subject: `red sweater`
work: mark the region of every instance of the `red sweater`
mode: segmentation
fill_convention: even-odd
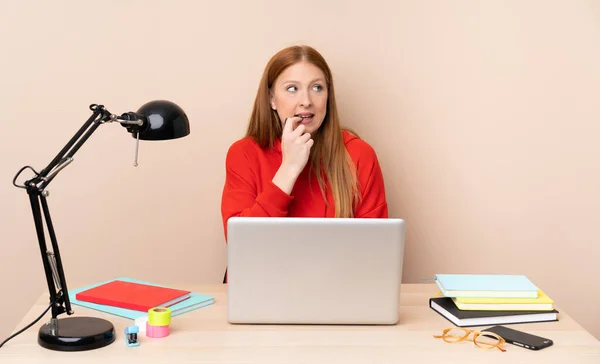
[[[299,176],[290,195],[284,192],[271,181],[282,163],[282,156],[280,140],[276,141],[273,149],[261,149],[252,138],[247,137],[237,141],[229,148],[226,158],[226,177],[222,197],[222,215],[225,235],[227,239],[227,220],[233,216],[270,217],[335,217],[333,197],[330,190],[326,188],[327,205],[320,191],[316,177],[312,175],[312,182],[308,178],[308,166]],[[388,218],[388,209],[382,172],[375,152],[369,144],[348,132],[343,131],[344,143],[357,169],[358,184],[362,198],[355,211],[355,218]]]

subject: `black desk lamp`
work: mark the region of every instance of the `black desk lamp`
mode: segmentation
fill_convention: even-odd
[[[73,156],[99,126],[109,122],[118,122],[130,132],[136,140],[135,161],[133,165],[137,165],[137,149],[139,140],[163,140],[180,138],[190,134],[189,122],[185,112],[177,105],[168,101],[160,100],[146,103],[136,112],[129,112],[118,116],[110,113],[101,105],[92,104],[89,108],[94,112],[90,117],[46,168],[39,173],[29,166],[21,168],[13,180],[13,185],[26,190],[29,196],[47,283],[50,295],[50,305],[38,319],[10,338],[15,336],[35,323],[51,308],[53,317],[39,329],[38,342],[42,347],[60,351],[80,351],[101,348],[115,341],[115,333],[112,323],[103,319],[91,317],[70,317],[58,319],[59,314],[73,315],[59,250],[46,199],[48,195],[47,186],[61,170],[73,161]],[[21,186],[16,184],[16,179],[26,169],[30,169],[36,175]],[[44,219],[52,247],[52,251],[47,249],[44,227]]]

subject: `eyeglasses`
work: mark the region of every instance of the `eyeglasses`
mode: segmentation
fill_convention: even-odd
[[[503,347],[506,341],[501,337],[495,333],[483,331],[484,332],[462,328],[448,328],[442,331],[442,335],[434,335],[434,338],[440,338],[446,342],[451,343],[456,343],[468,340],[472,332],[474,335],[472,340],[476,346],[482,349],[488,350],[496,348],[503,352],[507,351]]]

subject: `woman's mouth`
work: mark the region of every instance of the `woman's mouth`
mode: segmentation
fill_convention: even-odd
[[[304,124],[310,123],[313,119],[314,118],[314,114],[310,113],[299,113],[301,114],[297,114],[294,116],[302,118],[301,123]]]

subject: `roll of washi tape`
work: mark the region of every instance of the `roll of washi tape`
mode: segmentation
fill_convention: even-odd
[[[148,323],[146,323],[146,336],[152,338],[160,338],[165,337],[169,335],[169,327],[168,325],[162,326],[155,326],[151,325],[148,321]]]
[[[148,312],[148,323],[153,326],[168,326],[171,321],[171,310],[168,308],[160,307],[151,308]]]

